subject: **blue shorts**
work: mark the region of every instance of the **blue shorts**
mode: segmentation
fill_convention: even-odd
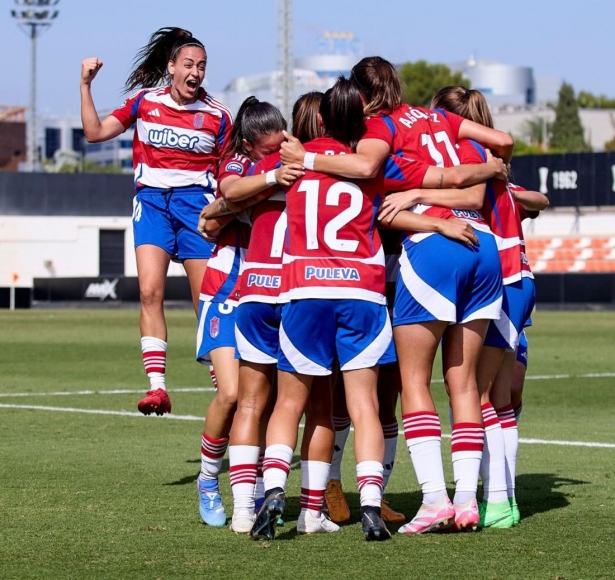
[[[516,360],[521,363],[527,368],[528,362],[528,356],[529,346],[527,338],[525,331],[522,331],[519,337],[519,342],[517,350]]]
[[[303,299],[292,301],[284,306],[280,331],[280,346],[281,350],[278,366],[280,370],[314,376],[330,375],[337,358],[342,371],[368,368],[397,361],[392,336],[392,330],[386,306],[362,300]]]
[[[214,191],[201,187],[193,186],[166,190],[146,187],[138,189],[133,201],[133,224],[135,248],[141,245],[150,244],[161,248],[174,258],[179,260],[192,259],[209,259],[212,254],[215,244],[205,240],[198,231],[199,216],[203,208],[215,199]]]
[[[282,309],[283,305],[257,302],[245,302],[239,306],[237,312],[235,333],[236,339],[236,358],[249,362],[261,364],[277,364],[279,356],[280,344],[280,337],[279,332],[282,315]]]
[[[482,319],[497,319],[500,313],[502,298],[502,282],[501,265],[497,248],[493,235],[476,230],[479,246],[469,246],[436,234],[417,242],[406,239],[400,260],[400,270],[397,278],[393,322],[394,326],[433,321],[443,321],[456,324]]]
[[[512,351],[516,349],[519,342],[519,336],[527,322],[535,305],[536,293],[534,280],[525,276],[517,282],[505,285],[504,289],[501,315],[499,319],[491,322],[483,345],[502,348]]]
[[[211,364],[210,352],[218,348],[225,347],[236,348],[235,335],[235,323],[237,307],[223,303],[216,303],[208,301],[200,301],[199,308],[197,336],[196,360],[202,364]]]

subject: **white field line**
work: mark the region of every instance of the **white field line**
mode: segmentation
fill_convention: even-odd
[[[106,395],[129,394],[137,394],[144,393],[145,389],[132,390],[124,389],[116,389],[114,390],[91,390],[69,391],[41,392],[7,393],[0,393],[0,398],[23,397],[67,396],[74,395]],[[580,378],[604,378],[615,377],[615,372],[607,373],[589,373],[576,375],[570,374],[546,375],[527,375],[524,380],[558,380]],[[215,392],[214,387],[189,387],[183,388],[169,389],[169,392],[186,393]],[[434,379],[432,383],[442,384],[444,379]]]
[[[143,418],[144,416],[140,412],[118,411],[89,409],[85,409],[66,407],[56,407],[33,405],[0,404],[0,408],[12,409],[40,410],[44,411],[86,414],[119,416]],[[518,442],[526,444],[551,445],[582,447],[615,448],[615,444],[608,443],[573,441],[546,440],[538,439],[528,439],[520,438]],[[187,415],[179,415],[170,414],[162,416],[163,419],[172,420],[197,421],[204,421],[203,417]],[[451,434],[444,434],[443,438],[450,438]],[[398,431],[398,435],[403,435],[403,431]],[[303,428],[304,424],[299,426]]]

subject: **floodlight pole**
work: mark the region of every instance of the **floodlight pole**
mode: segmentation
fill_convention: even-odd
[[[38,159],[36,101],[36,61],[37,37],[46,29],[50,27],[54,19],[58,16],[59,12],[53,9],[61,0],[13,0],[18,8],[11,11],[12,16],[16,19],[17,23],[29,36],[31,43],[31,68],[30,91],[30,122],[28,128],[28,142],[27,169],[30,173],[35,171]]]
[[[285,118],[290,120],[294,87],[294,72],[292,42],[292,0],[278,0],[278,65],[280,72],[278,104]]]

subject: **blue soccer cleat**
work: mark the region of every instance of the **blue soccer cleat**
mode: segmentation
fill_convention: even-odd
[[[218,488],[218,483],[216,480],[208,481],[204,481],[197,477],[197,488],[199,496],[199,507],[200,515],[204,523],[211,526],[219,527],[226,525],[226,514]]]

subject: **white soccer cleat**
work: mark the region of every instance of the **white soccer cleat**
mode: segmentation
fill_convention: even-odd
[[[329,519],[321,512],[314,516],[314,510],[309,510],[305,508],[301,510],[297,525],[297,532],[301,534],[328,533],[339,531],[340,527]]]
[[[233,512],[230,530],[236,533],[249,533],[253,527],[256,516],[253,510],[247,509],[240,509]]]

